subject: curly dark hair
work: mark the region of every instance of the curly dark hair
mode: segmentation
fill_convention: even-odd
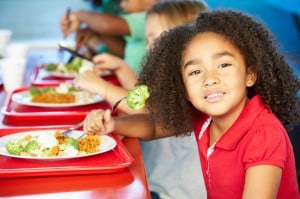
[[[196,110],[187,99],[186,92],[181,73],[182,53],[189,42],[197,35],[206,32],[213,32],[224,36],[238,48],[245,58],[246,66],[251,68],[257,75],[257,80],[254,86],[248,89],[248,97],[251,98],[255,95],[259,94],[266,105],[270,107],[286,128],[288,130],[300,119],[299,106],[299,98],[297,98],[297,93],[300,87],[300,81],[295,75],[285,60],[283,56],[278,53],[275,44],[275,40],[271,33],[259,22],[247,15],[233,10],[216,10],[199,14],[195,24],[177,27],[163,34],[155,44],[153,49],[144,60],[138,83],[147,85],[150,90],[151,96],[147,102],[147,106],[152,113],[154,120],[162,124],[164,129],[173,131],[177,135],[186,134],[193,129],[192,122],[192,113],[197,113]],[[201,113],[197,112],[200,118]]]

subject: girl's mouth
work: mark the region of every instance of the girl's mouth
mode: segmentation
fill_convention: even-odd
[[[208,102],[216,102],[220,100],[226,93],[224,92],[217,92],[213,93],[210,94],[206,95],[205,95],[204,99]]]

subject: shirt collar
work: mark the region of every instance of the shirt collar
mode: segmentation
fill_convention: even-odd
[[[255,95],[257,96],[252,97],[246,105],[245,107],[238,118],[233,124],[223,135],[219,140],[216,145],[216,147],[217,147],[230,150],[234,149],[240,141],[247,133],[250,128],[255,121],[258,115],[266,108],[260,97],[261,96]]]
[[[233,124],[222,136],[218,141],[215,146],[221,148],[228,150],[230,150],[234,149],[247,132],[252,125],[259,114],[266,108],[259,95],[256,95],[250,99],[243,110],[238,118]],[[198,135],[198,139],[202,139],[200,138],[203,137],[204,132],[208,132],[206,130],[209,125],[211,121],[211,117],[205,118],[204,123],[202,123],[200,130],[198,125],[198,128],[200,131]]]

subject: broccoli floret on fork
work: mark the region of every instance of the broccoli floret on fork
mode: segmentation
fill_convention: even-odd
[[[147,86],[145,85],[138,85],[140,86],[135,86],[133,89],[128,92],[127,99],[127,105],[134,110],[138,110],[144,108],[146,104],[146,101],[150,96],[149,90]]]

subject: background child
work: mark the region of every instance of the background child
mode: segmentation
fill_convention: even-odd
[[[132,88],[136,84],[138,73],[132,70],[131,66],[124,62],[121,58],[108,53],[102,53],[93,57],[93,61],[95,65],[95,72],[87,71],[78,76],[75,81],[75,85],[80,88],[100,95],[112,104],[127,95],[128,90]],[[146,33],[148,48],[152,45],[153,40],[160,35],[160,33],[173,27],[177,24],[190,23],[200,11],[204,11],[205,6],[202,2],[192,1],[188,1],[176,2],[177,1],[161,2],[166,4],[166,8],[163,6],[156,6],[155,9],[150,9],[146,21]],[[120,82],[121,87],[115,85],[108,82],[104,79],[99,77],[100,73],[109,71],[115,74]],[[124,101],[119,104],[118,108],[122,113],[131,114],[137,112],[128,107],[125,101]],[[157,15],[151,16],[157,13]]]
[[[124,50],[125,42],[122,35],[118,36],[109,36],[111,35],[106,36],[99,34],[88,27],[80,28],[76,33],[76,49],[81,50],[81,48],[86,50],[85,56],[90,57],[98,53],[109,52],[121,57],[125,56],[124,55]],[[120,5],[120,0],[83,0],[89,4],[89,8],[88,10],[107,14],[112,15],[119,16],[122,12]]]
[[[299,198],[293,150],[285,129],[291,128],[299,119],[299,99],[295,96],[300,87],[300,82],[283,58],[277,51],[269,32],[259,23],[255,21],[250,17],[238,12],[222,10],[199,14],[195,26],[183,26],[175,29],[163,35],[148,56],[139,77],[139,83],[148,85],[151,95],[147,102],[151,114],[139,114],[112,119],[109,110],[92,112],[85,120],[84,131],[92,133],[106,133],[114,130],[121,135],[150,139],[187,133],[194,128],[197,139],[203,174],[209,198]]]
[[[124,56],[125,61],[135,72],[139,72],[139,65],[141,60],[145,53],[145,47],[146,43],[145,38],[145,10],[150,6],[154,4],[158,0],[121,0],[120,5],[126,14],[120,16],[116,16],[102,13],[83,11],[72,12],[69,17],[63,16],[61,20],[61,29],[64,35],[67,36],[73,32],[78,31],[81,27],[82,24],[84,24],[89,28],[94,31],[102,35],[107,36],[124,36],[126,42]]]

